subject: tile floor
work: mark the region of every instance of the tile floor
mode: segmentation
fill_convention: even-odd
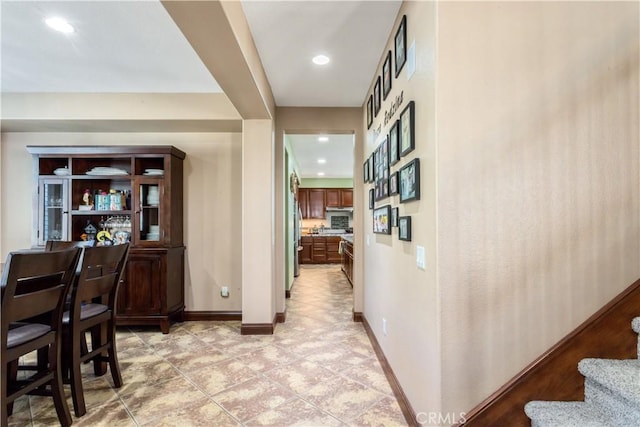
[[[347,426],[407,426],[404,418],[376,357],[362,324],[352,322],[352,289],[337,265],[304,265],[287,302],[286,323],[278,324],[274,336],[240,336],[240,322],[187,322],[172,325],[171,334],[163,335],[156,329],[131,328],[119,330],[117,343],[124,385],[119,389],[113,389],[110,373],[102,377],[94,377],[90,365],[85,365],[84,379],[87,414],[74,420],[74,425],[83,426]],[[51,398],[25,396],[17,401],[9,421],[9,426],[41,426],[58,425]],[[65,386],[71,413],[73,409],[68,386]]]

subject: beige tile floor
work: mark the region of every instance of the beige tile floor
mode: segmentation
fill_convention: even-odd
[[[407,426],[362,325],[352,322],[352,289],[337,265],[302,266],[288,302],[286,323],[278,324],[274,336],[240,336],[240,322],[187,322],[173,325],[170,334],[164,336],[156,329],[131,328],[119,330],[117,343],[124,385],[119,389],[113,389],[110,374],[95,378],[89,365],[85,365],[84,379],[87,414],[74,420],[74,425],[83,426],[383,426]],[[17,401],[8,425],[19,426],[41,426],[58,425],[52,399],[28,395]],[[65,386],[70,410],[74,414],[69,389]]]

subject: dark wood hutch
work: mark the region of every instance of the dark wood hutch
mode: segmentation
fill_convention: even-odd
[[[33,182],[33,206],[34,212],[32,246],[43,247],[47,240],[78,240],[95,237],[91,234],[95,227],[97,239],[130,241],[131,247],[125,273],[118,293],[117,322],[121,325],[158,325],[163,333],[169,333],[171,319],[182,321],[184,309],[183,181],[183,161],[186,153],[172,146],[27,146],[34,159]]]

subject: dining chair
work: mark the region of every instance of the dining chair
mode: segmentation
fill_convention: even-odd
[[[115,318],[117,291],[129,252],[129,243],[119,245],[90,247],[85,248],[79,277],[71,291],[71,302],[69,310],[63,314],[63,372],[69,373],[75,416],[80,417],[86,413],[81,372],[81,364],[86,361],[93,361],[95,376],[103,375],[106,371],[106,363],[108,362],[115,388],[121,387],[122,379],[117,357],[115,334]],[[88,330],[91,334],[91,349],[84,352],[81,345],[82,338]]]
[[[80,253],[78,247],[61,251],[45,252],[13,252],[9,254],[0,280],[1,292],[0,338],[1,426],[6,427],[15,399],[27,394],[46,395],[52,396],[60,424],[64,426],[72,425],[72,419],[64,396],[61,367],[61,326],[64,302],[74,276]],[[17,376],[18,358],[39,349],[46,349],[47,358],[46,363],[28,367],[28,373],[19,380]]]

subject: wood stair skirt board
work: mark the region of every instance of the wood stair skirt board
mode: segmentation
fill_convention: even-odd
[[[548,400],[581,401],[584,396],[584,378],[577,368],[580,361],[586,358],[626,359],[637,357],[638,336],[630,327],[631,321],[640,314],[640,279],[639,279],[523,370],[506,384],[469,412],[466,417],[465,427],[498,425],[511,426],[530,426],[531,422],[523,410],[527,402],[535,400]]]
[[[233,321],[242,320],[242,311],[185,311],[183,314],[183,320],[188,321]]]
[[[362,313],[358,313],[361,321],[365,329],[378,359],[396,398],[404,416],[408,426],[413,427],[417,427],[420,425],[417,421],[417,416],[398,381],[381,348],[368,322]],[[355,320],[355,311],[354,313],[354,322]]]

